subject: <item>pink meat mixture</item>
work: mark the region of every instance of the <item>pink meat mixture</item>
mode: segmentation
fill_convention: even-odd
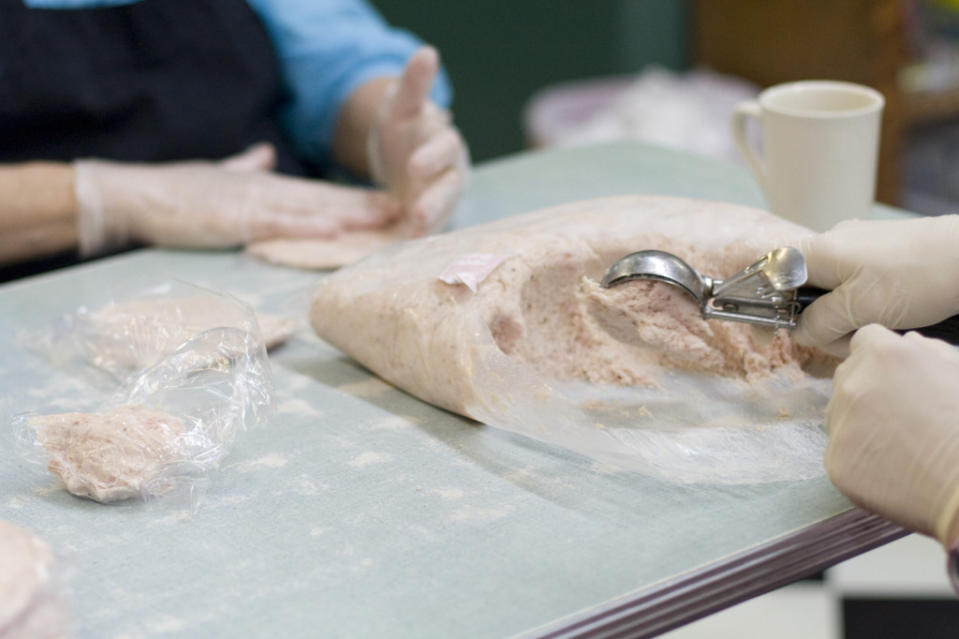
[[[600,269],[596,270],[595,255],[587,262],[571,259],[554,263],[550,268],[534,272],[520,292],[520,315],[500,312],[489,322],[492,335],[502,352],[551,377],[621,385],[657,386],[666,370],[692,371],[757,382],[779,373],[795,380],[810,371],[827,372],[835,363],[817,351],[798,346],[785,330],[772,331],[737,322],[701,319],[697,304],[679,288],[652,281],[634,281],[604,290],[599,284],[603,269],[622,255],[602,256]],[[706,255],[687,246],[661,239],[654,245],[644,246],[674,252],[703,273],[719,277],[727,277],[760,257],[732,246],[715,255]]]

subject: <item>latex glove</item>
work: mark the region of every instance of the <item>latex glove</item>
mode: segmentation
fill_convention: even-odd
[[[859,330],[851,340],[851,355],[835,371],[833,394],[825,414],[829,440],[825,455],[825,466],[834,484],[855,504],[876,512],[905,527],[937,538],[949,549],[959,540],[959,361],[959,350],[942,341],[925,338],[916,333],[901,336],[878,325],[871,325]]]
[[[149,165],[78,159],[74,164],[75,191],[78,205],[79,242],[81,255],[92,255],[134,240],[156,245],[202,248],[223,248],[237,246],[250,241],[280,237],[333,237],[343,230],[381,227],[395,218],[399,212],[395,203],[384,193],[268,173],[276,158],[272,145],[254,145],[245,152],[218,162],[195,161]]]
[[[451,123],[449,114],[429,100],[429,92],[439,68],[438,53],[431,47],[422,47],[409,60],[401,76],[388,92],[378,111],[367,141],[367,157],[373,178],[402,203],[412,236],[422,235],[442,227],[448,220],[466,184],[469,170],[468,154],[461,135]]]
[[[890,328],[913,328],[931,325],[959,313],[959,216],[950,215],[899,221],[850,221],[841,223],[827,233],[806,237],[799,246],[808,264],[809,284],[831,290],[804,310],[792,335],[800,344],[818,347],[841,357],[848,352],[849,338],[855,329],[871,323],[878,323]]]

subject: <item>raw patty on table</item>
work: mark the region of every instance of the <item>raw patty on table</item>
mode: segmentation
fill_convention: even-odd
[[[270,263],[309,270],[329,270],[353,263],[382,248],[398,241],[404,237],[393,229],[378,231],[355,231],[345,232],[332,239],[278,239],[261,241],[249,244],[246,248],[247,252],[254,256]]]
[[[137,405],[125,405],[104,413],[66,413],[30,417],[28,424],[36,432],[36,441],[46,450],[49,471],[62,480],[67,490],[77,496],[105,503],[137,497],[155,496],[171,491],[176,482],[164,472],[185,458],[187,428],[180,419],[167,413]]]

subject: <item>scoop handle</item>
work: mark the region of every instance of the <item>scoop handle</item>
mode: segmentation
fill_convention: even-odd
[[[797,289],[796,300],[800,306],[799,311],[802,311],[813,302],[820,297],[831,291],[815,287],[806,287],[801,287]]]
[[[944,340],[953,345],[959,345],[959,315],[955,315],[936,324],[912,329],[899,329],[895,331],[901,334],[911,331],[915,331],[926,337]],[[796,301],[800,304],[800,312],[817,299],[830,291],[814,287],[800,287],[797,291]]]

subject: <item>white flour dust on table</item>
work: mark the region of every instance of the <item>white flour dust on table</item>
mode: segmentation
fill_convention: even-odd
[[[677,289],[642,281],[603,291],[597,283],[612,263],[630,252],[652,248],[675,252],[703,274],[725,278],[778,246],[795,246],[809,231],[759,210],[727,204],[676,198],[630,196],[573,203],[404,244],[380,252],[323,280],[310,313],[316,332],[391,383],[427,401],[478,420],[563,446],[605,462],[679,481],[749,482],[800,479],[822,474],[820,455],[825,439],[820,422],[829,391],[829,380],[819,377],[834,363],[819,353],[796,346],[785,332],[764,334],[746,325],[702,320],[695,305]],[[486,255],[505,256],[475,291],[436,279],[460,259]]]

